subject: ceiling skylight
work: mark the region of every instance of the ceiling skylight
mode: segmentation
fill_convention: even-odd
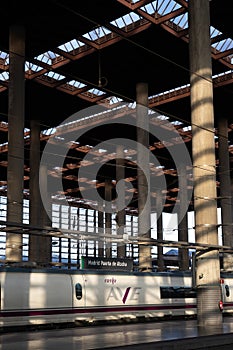
[[[59,57],[59,55],[51,51],[46,51],[48,52],[43,53],[36,57],[34,58],[44,63],[51,65],[53,64],[53,60],[58,57]]]
[[[79,48],[80,48],[80,47],[85,45],[84,43],[78,40],[74,39],[70,41],[65,43],[65,44],[60,45],[58,48],[66,52],[70,52]]]
[[[120,98],[115,96],[112,96],[108,98],[107,99],[110,105],[112,105],[120,102],[124,100]]]
[[[103,95],[106,93],[102,91],[95,88],[91,88],[93,89],[88,90],[88,92],[94,95],[99,96]]]
[[[89,40],[94,41],[95,41],[111,33],[111,31],[104,27],[97,27],[97,28],[83,35],[83,37],[84,37]]]
[[[0,80],[5,81],[9,80],[9,72],[5,71],[1,73],[0,74]]]
[[[217,50],[221,52],[223,52],[227,50],[229,50],[233,48],[233,40],[230,38],[226,38],[228,39],[225,39],[211,45],[213,47]]]
[[[223,33],[219,31],[219,30],[212,26],[210,26],[210,37],[213,38],[217,36],[222,34]]]
[[[176,10],[182,7],[182,6],[175,1],[171,0],[156,0],[146,5],[141,7],[140,9],[151,15],[157,13],[162,16],[163,16]]]
[[[126,26],[136,22],[140,20],[142,17],[137,14],[133,12],[130,12],[130,13],[123,16],[111,22],[111,24],[119,28],[121,28],[126,27]]]
[[[37,72],[38,72],[43,69],[43,68],[35,64],[31,63],[27,61],[25,63],[25,70],[26,72],[30,70],[30,71]]]
[[[67,82],[67,84],[74,87],[78,89],[80,89],[86,86],[86,85],[80,82],[75,80],[70,80],[72,81]]]
[[[62,75],[52,71],[50,71],[44,74],[44,75],[49,77],[53,79],[58,81],[63,79],[66,77]]]
[[[3,60],[4,60],[4,65],[9,65],[9,54],[3,51],[0,51],[0,59]]]
[[[175,24],[182,29],[184,29],[188,28],[188,14],[187,12],[183,14],[171,19],[170,21]]]

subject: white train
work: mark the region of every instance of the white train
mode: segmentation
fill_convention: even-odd
[[[174,316],[191,316],[196,314],[196,294],[192,287],[192,278],[190,273],[175,272],[153,273],[136,273],[78,270],[80,271],[48,270],[4,268],[0,270],[1,303],[0,308],[0,327],[32,325],[77,322],[81,321],[90,322],[101,320],[114,320],[139,318],[162,317],[167,315]],[[222,297],[224,312],[233,312],[233,276],[229,274],[222,277],[221,283]]]

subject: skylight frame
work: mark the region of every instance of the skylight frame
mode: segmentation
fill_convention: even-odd
[[[65,43],[60,45],[61,46],[58,46],[59,49],[67,53],[71,53],[73,50],[73,52],[76,51],[82,47],[86,45],[86,44],[79,40],[74,38],[74,39],[71,40]]]
[[[75,89],[80,90],[78,89],[82,89],[86,87],[87,87],[87,85],[83,83],[76,80],[71,80],[67,82],[66,81],[66,85],[70,85],[69,86],[74,88]]]
[[[44,68],[34,63],[27,61],[25,61],[25,73],[29,73],[30,70],[33,73],[37,73],[43,70]]]
[[[171,19],[170,20],[171,23],[175,25],[176,25],[177,29],[177,31],[184,30],[184,29],[188,29],[188,12],[186,12],[182,14],[175,17]]]
[[[116,19],[110,22],[110,24],[111,24],[119,29],[126,31],[128,27],[134,24],[140,23],[141,20],[143,20],[143,17],[137,14],[136,12],[132,11],[123,16],[119,17]],[[118,23],[121,22],[121,24]]]
[[[9,81],[9,71],[4,71],[0,73],[0,81],[5,82]]]
[[[0,51],[0,59],[3,63],[4,66],[6,66],[6,69],[9,65],[9,53],[3,52],[5,51]]]
[[[49,71],[43,74],[43,76],[49,77],[51,79],[58,82],[59,81],[64,80],[66,77],[61,74],[54,71]]]
[[[160,0],[160,5],[158,6],[157,7],[157,11],[159,15],[164,16],[182,7],[180,4],[179,4],[174,0]],[[173,7],[172,5],[173,3]]]
[[[211,47],[218,51],[219,52],[224,52],[228,50],[233,49],[233,39],[232,39],[228,37],[229,38],[223,39],[217,42],[212,44]]]
[[[106,37],[112,34],[113,34],[112,31],[107,28],[103,26],[99,26],[82,35],[82,37],[83,37],[93,42],[98,42],[104,38],[107,40]]]
[[[54,60],[55,60],[62,56],[50,50],[47,51],[35,57],[34,58],[39,61],[50,66],[52,66],[54,64]]]

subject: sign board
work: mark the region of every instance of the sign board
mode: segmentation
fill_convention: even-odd
[[[94,257],[81,257],[81,268],[84,269],[100,269],[104,270],[125,271],[132,271],[133,269],[133,259],[123,258],[114,258]]]

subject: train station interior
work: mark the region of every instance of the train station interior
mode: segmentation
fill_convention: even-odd
[[[131,268],[136,271],[190,270],[192,253],[200,250],[206,260],[204,272],[213,270],[213,278],[218,279],[220,269],[231,272],[233,268],[232,248],[233,134],[232,100],[233,94],[233,8],[231,0],[196,0],[101,0],[95,1],[45,0],[28,3],[11,0],[1,4],[0,71],[0,261],[2,266],[68,269],[80,269],[86,258],[119,259],[122,263],[132,261]]]

